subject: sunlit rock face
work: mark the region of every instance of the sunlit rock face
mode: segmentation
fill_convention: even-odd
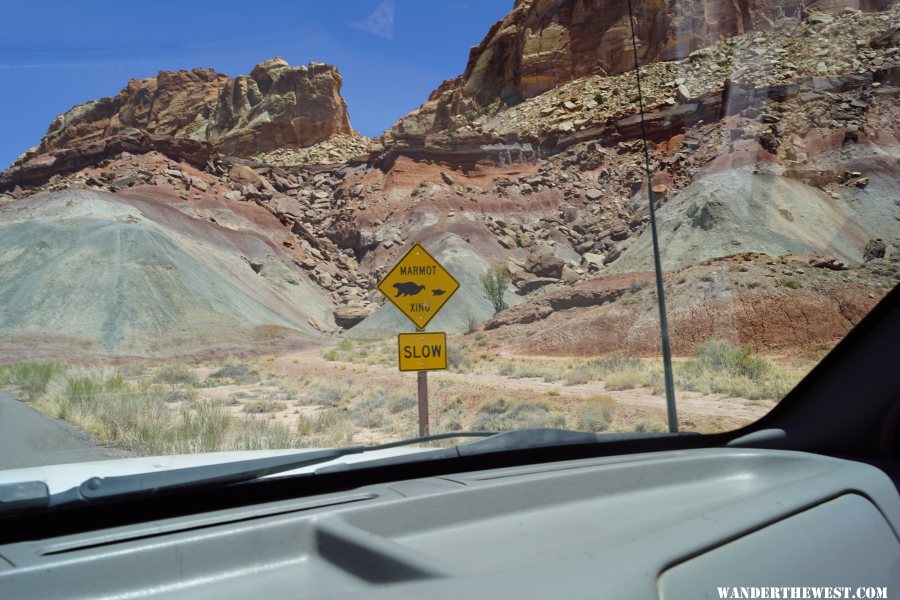
[[[132,80],[118,95],[76,106],[54,120],[35,153],[43,153],[98,141],[111,136],[140,130],[153,134],[210,142],[217,151],[228,154],[245,155],[286,147],[305,147],[321,142],[334,135],[352,135],[346,104],[340,94],[342,79],[335,67],[319,63],[292,67],[279,57],[258,64],[249,75],[232,78],[209,69],[197,69],[173,72],[161,71],[156,77]]]
[[[421,108],[397,123],[389,133],[396,137],[425,134],[458,127],[462,124],[457,117],[479,109],[499,100],[508,105],[513,105],[569,82],[593,74],[612,75],[634,68],[634,55],[628,16],[628,3],[624,0],[517,0],[511,12],[491,28],[481,43],[472,48],[466,69],[460,76],[441,85]],[[720,39],[753,31],[769,30],[782,18],[804,18],[809,11],[836,11],[851,8],[867,11],[882,10],[891,3],[887,0],[828,0],[803,6],[798,1],[776,2],[764,0],[633,0],[637,54],[641,64],[685,58],[693,51],[715,44]]]

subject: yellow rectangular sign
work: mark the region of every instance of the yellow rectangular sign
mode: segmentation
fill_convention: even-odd
[[[446,334],[442,332],[432,333],[404,333],[398,334],[398,343],[399,371],[417,371],[438,370],[447,369],[447,351]]]
[[[459,288],[459,282],[443,267],[417,242],[379,284],[378,289],[405,315],[413,322],[418,329],[424,329],[428,323]]]

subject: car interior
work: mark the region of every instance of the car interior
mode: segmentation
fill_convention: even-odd
[[[303,475],[272,477],[217,488],[163,491],[150,495],[16,512],[0,518],[0,591],[5,598],[249,598],[362,598],[559,597],[688,598],[719,597],[743,586],[830,586],[893,591],[900,580],[900,472],[897,428],[900,424],[900,374],[897,341],[900,337],[900,290],[894,289],[769,415],[742,429],[721,435],[653,434],[602,435],[519,449],[468,452],[466,442],[439,457],[397,458]]]

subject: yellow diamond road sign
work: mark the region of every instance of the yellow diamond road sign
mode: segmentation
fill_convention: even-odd
[[[441,266],[422,246],[416,243],[379,284],[378,289],[414,323],[417,328],[423,329],[455,292],[459,288],[459,284],[448,271]]]
[[[447,368],[447,353],[446,334],[442,332],[436,333],[422,333],[404,333],[398,334],[398,354],[400,371],[414,371],[439,370]]]

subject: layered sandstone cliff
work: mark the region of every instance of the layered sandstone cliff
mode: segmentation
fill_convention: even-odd
[[[111,136],[140,130],[147,133],[208,142],[218,151],[226,154],[247,155],[283,147],[305,147],[321,142],[334,135],[352,135],[346,104],[340,94],[342,79],[335,67],[319,63],[293,67],[281,58],[274,58],[257,65],[248,76],[229,77],[208,69],[172,72],[161,71],[156,77],[132,81],[116,96],[78,105],[54,120],[34,154],[44,153],[100,141]]]
[[[439,86],[421,108],[399,121],[389,133],[389,138],[413,137],[457,127],[465,123],[458,118],[500,102],[503,106],[512,106],[569,82],[591,75],[607,76],[622,73],[635,67],[627,3],[623,0],[517,0],[512,11],[492,27],[480,44],[472,48],[466,68],[462,75]],[[803,18],[808,10],[837,10],[849,7],[866,11],[885,10],[891,0],[830,0],[824,2],[745,0],[643,0],[633,3],[637,55],[642,65],[685,58],[693,51],[713,45],[721,39],[754,31],[771,29],[779,20]]]

